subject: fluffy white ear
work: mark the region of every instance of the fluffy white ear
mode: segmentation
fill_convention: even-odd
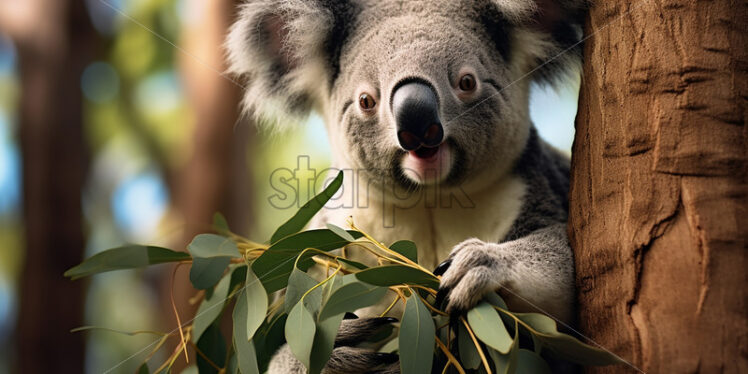
[[[255,0],[241,4],[237,20],[231,28],[226,43],[230,72],[243,78],[246,83],[243,107],[250,114],[255,116],[262,123],[282,128],[299,122],[307,117],[313,107],[322,104],[336,71],[339,51],[346,31],[346,13],[352,11],[345,1],[325,0]]]
[[[583,28],[586,12],[589,6],[589,0],[491,0],[508,21],[513,25],[515,30],[513,44],[519,47],[511,49],[528,65],[523,68],[532,72],[533,78],[537,81],[553,84],[572,74],[576,74],[580,69],[581,63]]]

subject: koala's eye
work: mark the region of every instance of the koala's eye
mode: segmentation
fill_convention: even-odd
[[[460,90],[467,92],[471,92],[476,89],[476,81],[473,75],[469,74],[465,74],[460,78],[458,86]]]
[[[372,96],[368,94],[364,93],[360,95],[359,100],[359,104],[362,110],[366,111],[370,111],[374,109],[376,105],[376,102]]]

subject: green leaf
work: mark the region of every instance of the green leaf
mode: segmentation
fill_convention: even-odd
[[[388,265],[370,268],[356,273],[356,277],[360,280],[367,283],[378,286],[386,287],[403,284],[425,286],[433,289],[437,289],[439,285],[439,280],[432,275],[414,267],[399,265]]]
[[[118,270],[138,268],[161,263],[186,261],[191,259],[190,255],[184,252],[177,252],[164,248],[151,246],[135,245],[130,245],[111,249],[98,253],[87,259],[80,264],[66,271],[63,276],[72,278],[73,280],[99,273]]]
[[[519,349],[517,359],[517,368],[518,372],[523,373],[551,374],[551,369],[543,358],[537,354],[531,351],[524,349]]]
[[[493,292],[492,292],[484,296],[484,300],[490,304],[496,306],[505,310],[509,310],[504,300],[497,293]]]
[[[264,339],[260,339],[254,340],[259,368],[262,373],[266,372],[269,363],[272,357],[285,341],[284,333],[287,314],[279,314],[272,317],[262,325],[256,334],[258,336],[264,337]]]
[[[490,304],[482,302],[467,313],[467,318],[470,325],[476,336],[482,341],[489,346],[504,354],[508,353],[513,344],[513,340],[496,310]]]
[[[382,346],[379,350],[379,352],[389,353],[393,353],[399,350],[399,340],[398,338],[394,338]]]
[[[352,242],[356,240],[353,236],[344,229],[340,227],[330,223],[327,223],[326,226],[328,229],[347,241]]]
[[[239,374],[240,372],[239,370],[237,354],[232,354],[229,359],[226,370],[226,373],[233,374]]]
[[[490,347],[485,347],[494,362],[497,374],[512,374],[516,372],[517,368],[517,360],[519,345],[519,341],[518,326],[516,321],[514,321],[515,327],[515,335],[512,342],[511,348],[507,354],[503,354]]]
[[[206,296],[201,303],[197,311],[193,320],[193,325],[192,338],[193,342],[198,342],[204,332],[215,320],[221,313],[227,297],[231,278],[231,274],[226,274],[218,283],[210,296]]]
[[[543,334],[552,335],[556,335],[560,334],[557,330],[557,326],[555,321],[549,317],[542,314],[534,313],[513,313],[515,317],[519,318],[522,321],[529,325],[534,330],[539,333]]]
[[[401,370],[402,374],[415,374],[430,373],[432,366],[432,360],[435,342],[435,327],[429,311],[421,301],[419,296],[414,293],[407,299],[401,323],[400,331],[398,339],[400,362]]]
[[[418,263],[417,254],[417,248],[414,242],[407,240],[402,240],[394,243],[389,248],[401,254],[409,259],[414,262]]]
[[[150,372],[147,363],[143,363],[138,369],[137,373],[140,374],[150,374]]]
[[[284,307],[285,311],[288,312],[296,305],[304,294],[310,289],[318,284],[318,282],[307,274],[297,268],[294,268],[289,278],[285,294]],[[319,308],[321,300],[321,287],[313,291],[305,297],[305,304],[307,305],[307,309],[313,311]]]
[[[270,243],[273,244],[286,237],[302,230],[311,219],[329,200],[338,190],[341,187],[343,179],[343,173],[341,170],[336,177],[321,193],[317,195],[304,205],[300,209],[297,213],[275,231],[271,238]]]
[[[544,315],[535,313],[514,313],[515,316],[530,326],[530,333],[542,343],[543,349],[549,349],[564,359],[570,361],[584,365],[600,366],[624,362],[613,354],[605,350],[588,345],[569,335],[557,331],[556,323],[550,318]]]
[[[209,258],[195,257],[190,271],[190,281],[196,289],[208,289],[214,286],[222,277],[225,270],[228,266],[231,260],[231,257],[213,257]]]
[[[481,364],[481,360],[474,343],[469,334],[469,333],[463,324],[459,324],[457,336],[460,361],[463,367],[467,369],[477,369]]]
[[[310,359],[316,328],[315,322],[313,316],[306,308],[303,303],[297,303],[291,311],[288,316],[285,327],[285,336],[291,350],[294,355],[305,367],[309,368],[310,364]]]
[[[386,294],[388,288],[373,286],[360,282],[354,282],[342,287],[332,294],[330,298],[322,308],[318,319],[322,321],[335,315],[347,312],[352,312],[358,309],[375,304],[380,301],[382,297]]]
[[[215,229],[222,233],[229,233],[230,229],[228,223],[226,219],[220,212],[216,212],[213,216],[213,225]]]
[[[203,334],[196,347],[209,359],[216,365],[219,367],[224,367],[227,352],[227,348],[224,338],[221,333],[220,328],[215,324],[211,324]],[[218,371],[200,355],[197,355],[197,366],[200,374],[205,374],[218,373]]]
[[[274,244],[252,263],[252,268],[263,283],[266,290],[271,293],[286,287],[289,276],[294,266],[294,260],[305,248],[315,248],[322,251],[330,251],[350,243],[328,229],[306,231],[286,237]],[[355,239],[363,235],[354,231],[348,231]],[[314,262],[309,261],[308,267]],[[306,268],[300,266],[302,270]]]
[[[368,266],[364,265],[365,264],[359,262],[346,259],[345,259],[341,257],[341,258],[336,259],[339,261],[352,266],[353,267],[359,270],[363,270],[368,268]]]
[[[268,296],[260,281],[251,269],[248,269],[245,287],[247,306],[247,315],[246,334],[248,338],[252,338],[257,330],[265,319],[268,307]]]
[[[340,314],[319,322],[318,322],[314,338],[310,361],[310,374],[319,374],[327,363],[334,348],[334,342],[344,314]]]
[[[194,237],[192,241],[188,246],[189,251],[193,257],[211,258],[212,257],[221,257],[225,256],[237,258],[241,257],[240,253],[236,244],[232,239],[223,236],[212,234],[201,234]]]
[[[260,374],[258,366],[257,358],[254,345],[251,336],[247,335],[247,328],[246,324],[249,318],[247,294],[246,290],[240,292],[235,305],[232,316],[233,320],[233,341],[239,368],[242,374]]]
[[[322,321],[319,317],[318,313],[317,324],[310,360],[310,365],[309,370],[310,374],[319,374],[324,368],[329,359],[334,347],[335,338],[343,318],[344,313],[340,313]],[[321,296],[321,304],[325,304],[330,300],[332,295],[343,286],[345,282],[344,277],[336,275],[323,285]],[[318,309],[324,307],[319,304]]]
[[[238,292],[239,288],[243,289],[246,279],[246,273],[248,269],[248,265],[239,265],[232,271],[231,275],[231,279],[229,287],[229,296],[232,297],[234,293]]]

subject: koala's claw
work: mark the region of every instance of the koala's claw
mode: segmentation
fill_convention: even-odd
[[[449,258],[441,263],[434,269],[433,274],[439,276],[443,275],[448,269],[452,262],[451,258]]]

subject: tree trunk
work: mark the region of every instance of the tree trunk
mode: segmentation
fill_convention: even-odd
[[[23,210],[25,234],[25,262],[20,281],[18,321],[16,335],[18,353],[16,367],[18,373],[82,373],[84,369],[84,334],[70,334],[70,329],[83,325],[84,283],[65,280],[62,272],[82,261],[85,244],[81,200],[81,193],[87,169],[87,154],[83,134],[82,101],[80,86],[80,75],[91,59],[96,38],[83,2],[67,0],[29,2],[28,19],[20,20],[10,34],[17,43],[20,58],[21,98],[19,115],[23,173]]]
[[[748,50],[746,40],[747,3],[743,1],[645,0],[629,2],[598,0],[589,18],[584,70],[573,155],[570,200],[570,239],[575,250],[580,324],[582,333],[646,373],[748,373],[748,290],[747,286],[748,252],[745,247],[748,234],[746,172],[746,113]],[[596,373],[633,372],[634,368],[624,365],[589,370]]]
[[[195,127],[190,158],[175,180],[176,204],[185,221],[184,236],[176,248],[184,248],[196,234],[210,232],[213,214],[220,211],[224,214],[235,233],[247,234],[250,214],[251,181],[247,161],[247,148],[254,128],[239,118],[239,105],[243,91],[240,85],[222,73],[226,68],[223,42],[236,10],[236,2],[230,1],[188,0],[188,13],[195,15],[193,21],[185,26],[180,43],[189,54],[181,54],[179,63],[189,102],[195,118]],[[182,316],[191,316],[197,305],[190,306],[188,300],[196,292],[190,285],[188,267],[182,267],[175,278],[174,294],[177,306]],[[170,305],[165,309],[170,326],[177,326]],[[184,360],[178,360],[176,368],[183,364]]]

